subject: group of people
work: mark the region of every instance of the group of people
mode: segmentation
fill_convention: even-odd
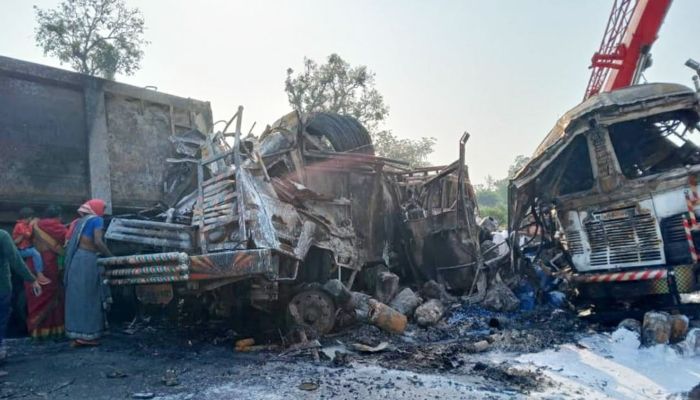
[[[97,198],[84,203],[77,211],[79,215],[68,227],[60,221],[60,208],[50,205],[38,219],[31,208],[23,208],[11,235],[0,229],[0,350],[0,361],[7,356],[2,345],[11,309],[12,287],[11,272],[23,279],[27,306],[26,328],[33,339],[68,336],[72,346],[93,346],[99,344],[98,340],[104,332],[106,324],[105,309],[110,300],[108,287],[103,283],[101,271],[97,263],[98,254],[112,256],[103,239],[105,202]]]

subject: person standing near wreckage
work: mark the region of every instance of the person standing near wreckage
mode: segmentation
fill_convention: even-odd
[[[33,293],[37,296],[41,295],[42,289],[36,278],[27,267],[14,244],[13,240],[9,234],[3,230],[0,230],[0,362],[4,361],[7,353],[4,347],[3,342],[11,309],[12,286],[11,275],[11,271],[19,275],[23,280],[32,284]],[[8,374],[4,371],[0,371],[0,377]]]
[[[98,339],[103,335],[106,325],[105,310],[107,305],[111,300],[108,288],[102,281],[101,272],[97,264],[97,258],[98,254],[113,256],[103,240],[105,202],[100,199],[92,199],[81,206],[78,210],[80,217],[72,222],[68,230],[67,236],[68,240],[65,253],[65,273],[64,277],[65,293],[65,331],[68,338],[73,339],[72,346],[94,346],[99,344]]]
[[[64,246],[66,239],[67,229],[60,219],[61,208],[57,206],[52,205],[47,207],[43,215],[34,226],[34,245],[41,255],[44,266],[44,273],[51,282],[46,285],[42,285],[42,293],[38,296],[32,296],[32,289],[29,284],[25,284],[25,294],[27,305],[27,313],[26,324],[29,335],[34,339],[45,339],[63,337],[65,333],[64,326],[64,305],[63,286],[60,280],[60,258],[64,253]]]

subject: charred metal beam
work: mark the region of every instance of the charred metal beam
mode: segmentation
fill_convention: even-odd
[[[157,247],[163,247],[175,249],[188,250],[192,248],[192,243],[189,241],[179,241],[161,238],[150,238],[141,236],[113,233],[109,239],[140,244]]]
[[[466,214],[466,208],[467,210],[464,186],[465,172],[465,147],[470,135],[469,133],[465,131],[460,140],[459,145],[459,158],[458,181],[458,198],[459,200],[457,204],[458,216],[459,218],[464,220],[465,224],[468,224],[468,218]]]
[[[143,220],[130,219],[116,218],[112,220],[112,223],[117,223],[126,226],[161,229],[164,229],[178,231],[189,231],[192,229],[188,226],[179,224],[160,222]]]
[[[404,161],[389,158],[367,154],[357,153],[328,152],[322,151],[306,151],[304,155],[310,156],[331,157],[346,158],[368,162],[377,164],[386,162],[409,166],[409,163]]]

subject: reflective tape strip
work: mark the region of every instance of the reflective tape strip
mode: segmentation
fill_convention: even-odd
[[[688,246],[690,254],[694,264],[698,262],[698,256],[694,241],[692,235],[690,223],[685,216],[683,219],[683,225]],[[694,211],[689,215],[694,216]]]
[[[667,275],[667,270],[663,269],[656,269],[652,270],[627,272],[621,272],[597,274],[578,275],[578,281],[599,283],[602,282],[617,282],[628,281],[651,280],[656,280],[665,278]]]
[[[696,176],[692,175],[690,175],[688,179],[688,183],[692,194],[692,200],[695,205],[698,202],[699,198],[697,190],[697,180]]]
[[[133,276],[153,274],[172,274],[182,272],[186,272],[189,270],[189,266],[185,264],[180,264],[178,265],[152,266],[133,268],[114,269],[105,271],[105,276]]]
[[[187,254],[183,252],[171,252],[169,253],[164,253],[146,254],[104,258],[98,260],[98,264],[105,266],[128,265],[139,265],[175,263],[184,264],[188,262],[189,258]]]
[[[697,202],[697,198],[694,192],[691,199],[690,191],[685,191],[686,204],[689,218],[690,218],[690,228],[694,230],[697,226],[697,222],[694,209]]]
[[[167,283],[174,282],[185,281],[189,279],[189,275],[176,275],[174,276],[164,276],[144,277],[140,277],[120,279],[108,279],[104,282],[111,285],[121,285],[142,284],[146,284]]]

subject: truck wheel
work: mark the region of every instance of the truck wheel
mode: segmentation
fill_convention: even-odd
[[[289,320],[298,325],[308,328],[321,335],[329,333],[333,329],[336,313],[336,308],[333,300],[328,294],[321,290],[316,288],[303,290],[292,298],[287,308]]]
[[[351,152],[369,154],[374,154],[371,138],[368,132],[362,124],[354,117],[325,112],[312,113],[307,122],[306,131],[314,136],[324,136],[330,143],[337,152]]]

